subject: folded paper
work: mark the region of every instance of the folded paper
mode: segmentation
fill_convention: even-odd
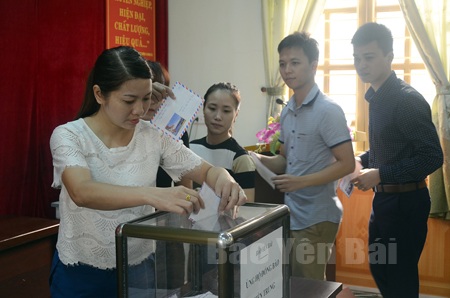
[[[255,162],[256,166],[256,169],[260,176],[274,189],[275,189],[275,185],[271,179],[273,177],[278,176],[274,173],[263,164],[262,163],[259,159],[254,152],[253,153],[251,150],[250,155]]]

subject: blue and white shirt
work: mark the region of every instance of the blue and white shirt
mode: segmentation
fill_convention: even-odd
[[[297,107],[294,95],[283,110],[280,117],[281,130],[279,141],[284,144],[287,165],[285,173],[293,175],[300,176],[316,173],[327,167],[336,161],[331,149],[345,142],[351,142],[351,140],[344,113],[341,107],[326,95],[321,92],[316,84],[310,91],[301,105]],[[308,187],[285,194],[285,203],[289,206],[291,213],[291,230],[300,230],[325,221],[340,223],[342,218],[343,208],[336,192],[338,180],[327,184]]]

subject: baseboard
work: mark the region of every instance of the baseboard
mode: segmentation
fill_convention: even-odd
[[[380,294],[380,291],[376,288],[363,287],[350,285],[344,285],[347,286],[350,290],[355,291],[359,291],[371,293],[378,294]],[[444,298],[446,297],[439,296],[427,295],[421,294],[420,293],[419,298]]]

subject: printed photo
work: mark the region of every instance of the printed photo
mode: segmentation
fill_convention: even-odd
[[[170,132],[176,136],[182,128],[186,122],[186,120],[179,115],[175,113],[174,114],[167,125],[166,125],[165,129]]]

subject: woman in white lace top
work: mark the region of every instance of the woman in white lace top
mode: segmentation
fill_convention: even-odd
[[[211,166],[178,142],[154,128],[146,121],[140,121],[150,107],[152,91],[160,98],[171,92],[169,87],[159,84],[152,85],[152,75],[145,59],[131,47],[119,47],[104,51],[98,58],[89,77],[83,102],[75,121],[59,126],[54,130],[50,142],[54,168],[54,181],[52,186],[61,189],[60,200],[60,226],[57,245],[50,278],[52,297],[116,297],[115,229],[119,224],[152,213],[154,208],[186,215],[204,208],[204,203],[196,191],[181,186],[170,188],[155,188],[157,170],[160,164],[175,182],[184,176],[200,184],[206,181],[221,197],[220,211],[245,203],[246,195],[225,169]],[[137,239],[128,242],[130,265],[147,266],[149,254],[152,250],[148,243]]]

